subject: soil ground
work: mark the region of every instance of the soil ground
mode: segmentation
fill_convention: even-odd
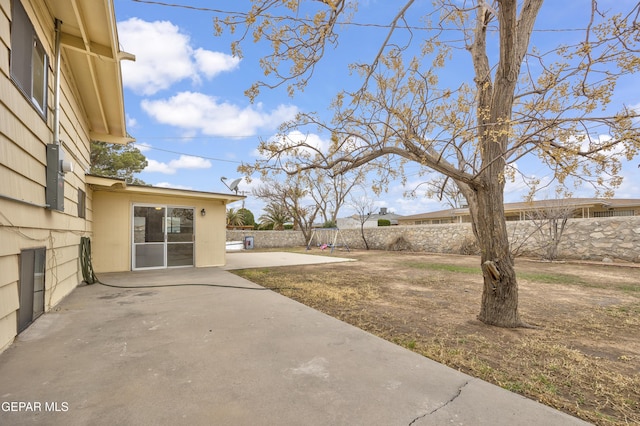
[[[480,307],[482,280],[479,257],[402,252],[364,251],[299,250],[295,251],[352,258],[358,262],[233,271],[241,276],[346,322],[456,369],[599,425],[640,424],[640,267],[631,265],[547,262],[518,258],[516,264],[519,288],[520,317],[536,329],[507,329],[488,326],[475,319]]]

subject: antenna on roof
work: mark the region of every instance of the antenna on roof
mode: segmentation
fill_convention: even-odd
[[[238,186],[242,179],[243,178],[238,178],[232,181],[230,185],[226,183],[227,178],[223,176],[220,179],[225,185],[229,190],[234,191],[237,195],[238,191]]]

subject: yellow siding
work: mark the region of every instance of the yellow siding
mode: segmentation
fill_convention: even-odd
[[[11,0],[0,0],[0,13],[6,15],[6,16],[10,16],[11,6]]]
[[[119,197],[117,193],[93,192],[93,205],[94,215],[99,214],[103,221],[94,223],[94,237],[92,241],[92,257],[93,267],[96,272],[103,272],[126,271],[130,270],[131,247],[130,240],[130,200]]]
[[[5,199],[0,199],[0,274],[0,344],[0,350],[12,341],[16,334],[16,310],[19,304],[18,291],[19,265],[18,260],[22,249],[46,247],[45,284],[45,310],[49,310],[77,286],[81,279],[79,271],[79,242],[81,236],[90,236],[91,223],[77,217],[77,188],[86,190],[84,172],[89,163],[89,127],[84,109],[80,104],[78,95],[73,89],[73,78],[67,65],[62,64],[60,116],[61,138],[67,159],[74,163],[74,171],[65,177],[64,213]],[[9,69],[10,40],[9,23],[11,13],[10,0],[0,0],[0,92],[2,96],[0,104],[0,195],[42,206],[45,202],[46,170],[46,145],[52,142],[54,77],[52,73],[54,57],[53,50],[53,19],[41,2],[23,2],[49,58],[47,118],[43,118],[13,83]]]
[[[5,256],[0,258],[0,271],[2,271],[2,274],[0,274],[0,287],[8,284],[18,280],[18,258],[15,256]]]
[[[0,287],[0,318],[4,318],[14,312],[19,308],[18,297],[18,284],[17,280],[9,284]],[[2,342],[0,342],[0,346],[2,346]]]
[[[17,286],[18,276],[18,256],[7,256],[5,257],[0,257],[0,271],[3,271],[0,275],[0,319],[5,318],[18,309],[18,290]],[[0,347],[2,347],[5,342],[0,341]]]
[[[13,341],[16,334],[17,312],[15,311],[3,318],[0,318],[0,352],[7,348]]]
[[[4,164],[0,164],[0,181],[3,185],[2,194],[20,200],[44,206],[45,202],[44,195],[44,187],[38,183],[28,179],[12,170],[8,169]]]
[[[50,257],[48,252],[47,257],[47,262],[52,264],[55,268],[48,269],[45,278],[45,284],[47,291],[45,295],[45,310],[48,311],[56,305],[74,289],[78,285],[81,280],[80,274],[78,268],[78,258],[64,263],[59,263],[55,258],[55,254]],[[75,251],[79,250],[77,245]]]
[[[46,177],[45,170],[42,162],[18,145],[13,143],[3,135],[0,134],[0,157],[2,164],[13,171],[18,172],[25,177],[42,185],[45,181]],[[45,150],[43,146],[39,148],[44,152]]]
[[[9,72],[9,57],[10,35],[9,31],[10,27],[10,22],[8,17],[9,9],[9,0],[0,0],[0,49],[2,54],[0,56],[0,71],[8,76]]]
[[[225,265],[226,241],[226,207],[220,203],[212,202],[206,206],[206,216],[202,217],[199,212],[204,205],[196,208],[196,222],[195,226],[196,232],[196,244],[195,251],[197,267],[216,266]]]

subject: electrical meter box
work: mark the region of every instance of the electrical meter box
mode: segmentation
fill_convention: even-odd
[[[63,156],[60,145],[54,144],[48,144],[47,147],[46,189],[46,203],[49,209],[53,210],[64,211],[64,173],[61,165]]]

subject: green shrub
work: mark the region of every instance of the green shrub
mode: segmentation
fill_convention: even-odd
[[[245,208],[238,209],[238,213],[244,218],[243,224],[246,225],[255,226],[256,225],[255,220],[253,213],[249,210]]]
[[[378,219],[378,226],[390,226],[391,224],[390,220],[384,219]]]

